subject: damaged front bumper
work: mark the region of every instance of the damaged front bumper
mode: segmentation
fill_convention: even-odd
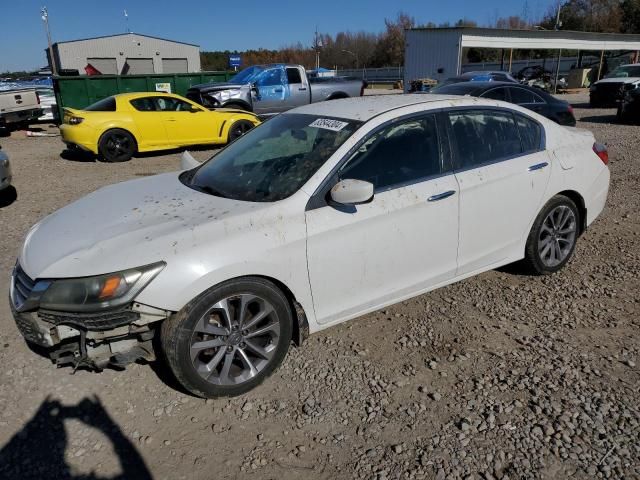
[[[82,367],[100,370],[108,366],[121,367],[138,360],[155,361],[153,340],[160,322],[168,317],[172,312],[136,303],[122,309],[92,313],[76,313],[41,310],[18,312],[10,298],[11,309],[18,328],[27,342],[45,349],[52,361],[59,366],[70,365],[75,368]]]

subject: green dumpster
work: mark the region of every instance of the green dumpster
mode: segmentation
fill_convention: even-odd
[[[63,117],[63,107],[81,109],[106,97],[120,93],[151,91],[168,91],[184,96],[190,87],[197,84],[217,82],[224,82],[232,76],[235,72],[209,72],[172,74],[120,75],[70,76],[53,77],[53,83],[57,104],[57,122],[59,123]]]

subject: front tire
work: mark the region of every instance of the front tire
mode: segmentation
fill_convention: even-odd
[[[128,131],[121,129],[111,129],[104,133],[101,137],[98,144],[98,150],[102,158],[107,162],[113,163],[118,162],[124,162],[130,160],[135,153],[137,149],[135,138]]]
[[[523,265],[528,272],[535,275],[543,275],[557,272],[567,264],[574,252],[579,233],[580,215],[575,203],[569,198],[562,195],[557,195],[550,199],[540,212],[535,220],[527,240]]]
[[[244,135],[245,134],[254,127],[253,123],[247,120],[238,120],[232,124],[229,130],[228,137],[228,141],[229,143]]]
[[[289,303],[282,291],[269,281],[259,278],[247,277],[226,282],[210,289],[193,300],[180,311],[162,324],[160,339],[163,352],[169,366],[179,383],[194,395],[206,398],[240,395],[254,388],[272,374],[285,358],[292,336],[293,318]]]

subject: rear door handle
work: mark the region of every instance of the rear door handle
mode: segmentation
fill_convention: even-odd
[[[528,169],[528,171],[533,171],[542,169],[548,166],[548,162],[542,162],[542,163],[531,165]]]
[[[451,196],[455,194],[456,192],[452,190],[451,190],[439,194],[433,195],[428,198],[428,201],[431,202],[442,200]]]
[[[305,91],[308,89],[304,87],[301,87],[297,89],[300,91]]]

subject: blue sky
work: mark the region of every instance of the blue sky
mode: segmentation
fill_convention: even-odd
[[[344,30],[378,32],[384,30],[384,17],[394,18],[400,9],[415,17],[419,23],[454,21],[464,17],[486,25],[499,16],[521,15],[527,2],[530,17],[539,18],[556,0],[385,0],[288,0],[274,1],[239,0],[233,1],[160,0],[0,0],[0,72],[37,68],[46,64],[44,53],[46,39],[39,9],[45,4],[48,8],[53,42],[125,32],[126,26],[123,10],[128,10],[130,30],[139,33],[162,37],[200,45],[202,50],[242,50],[252,48],[276,48],[300,41],[310,45],[316,24],[321,32],[334,33]]]

